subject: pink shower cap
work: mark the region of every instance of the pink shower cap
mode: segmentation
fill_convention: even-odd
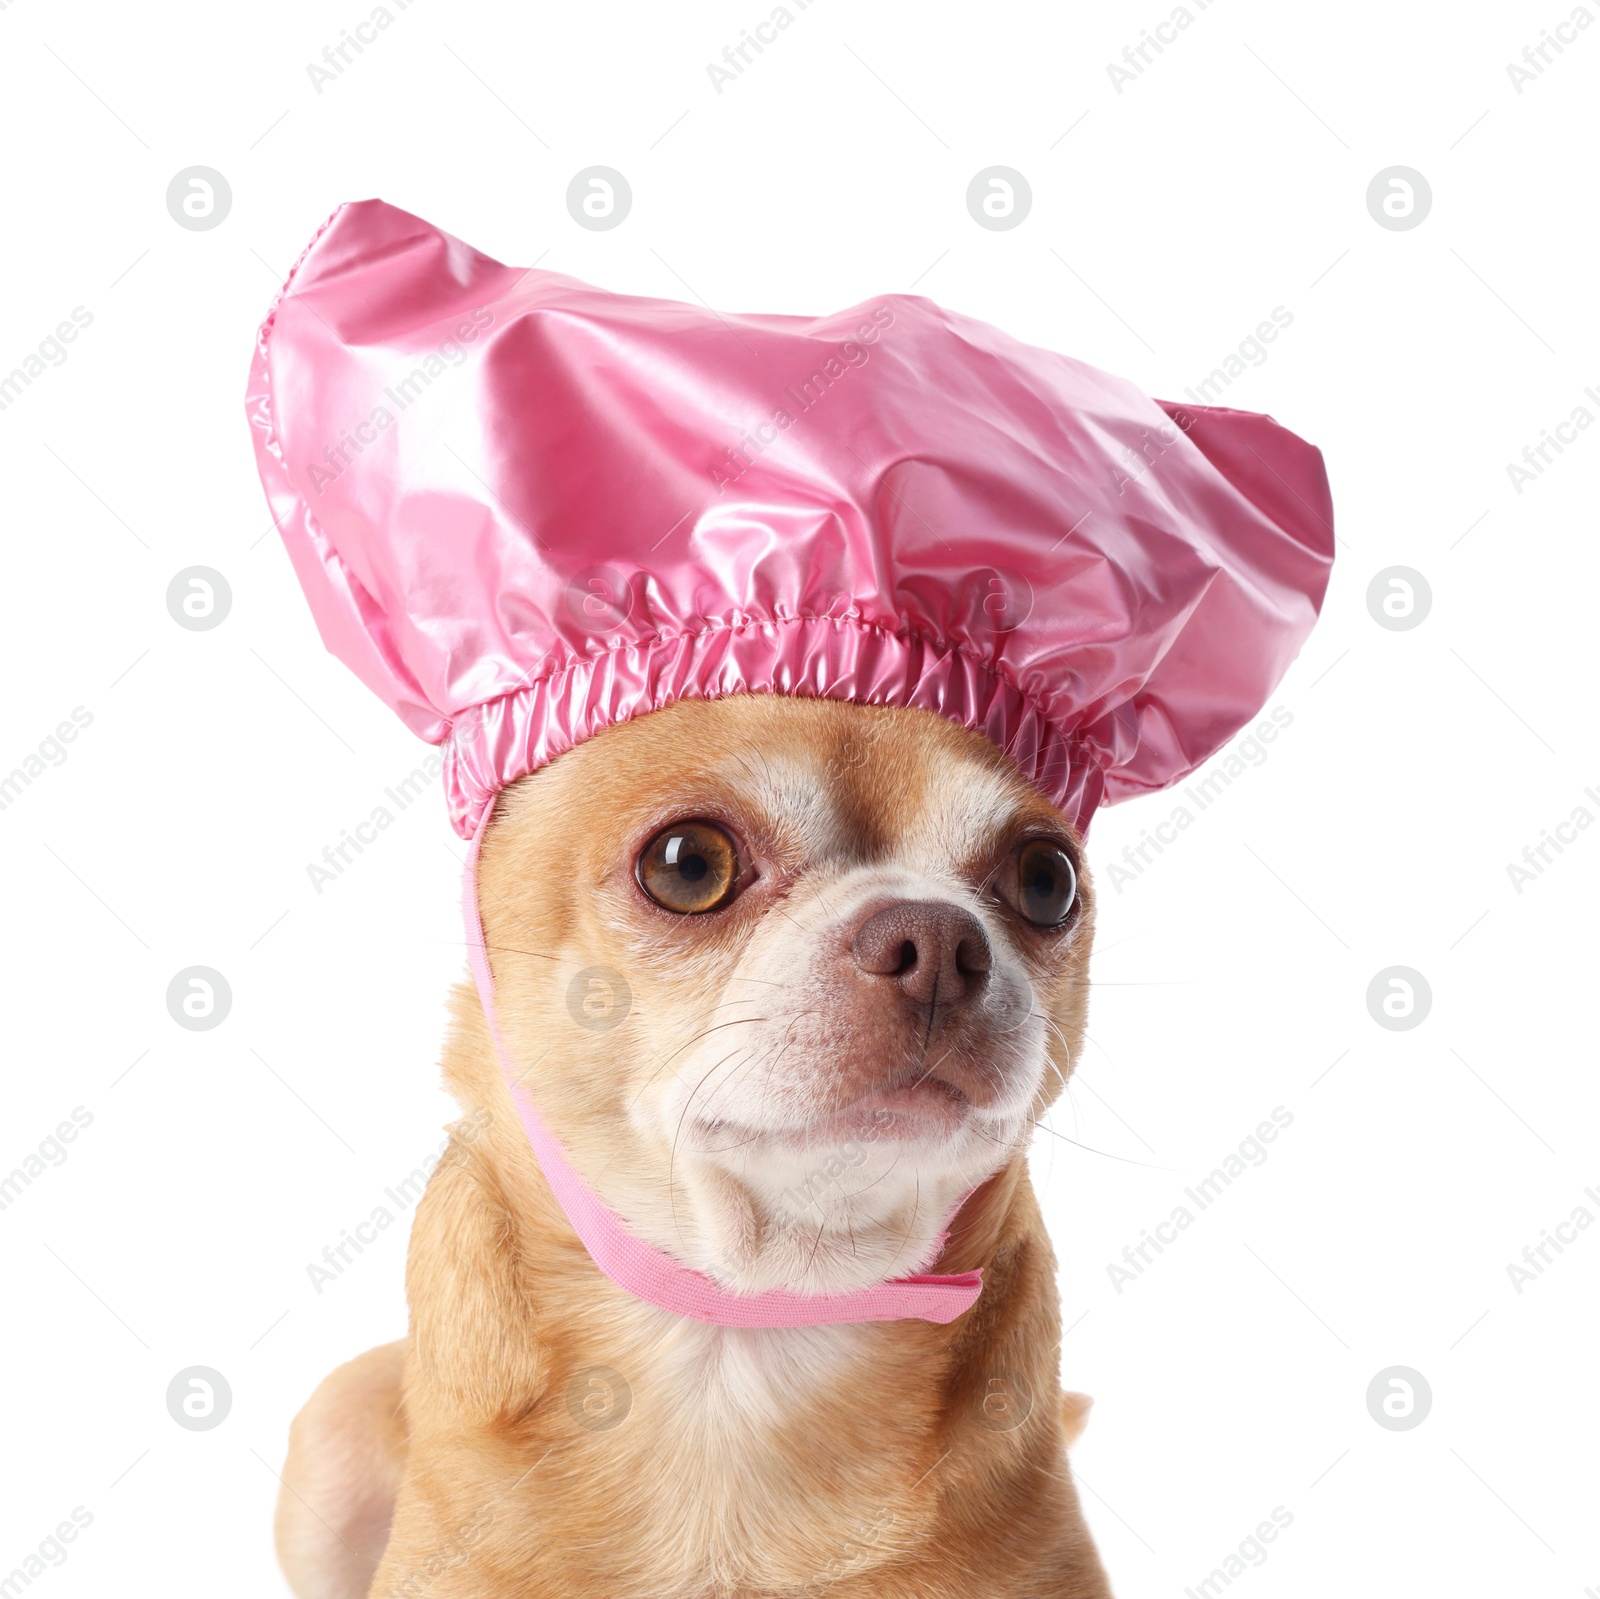
[[[888,294],[827,317],[721,314],[694,305],[604,292],[557,273],[504,266],[407,212],[369,200],[340,207],[309,244],[259,332],[247,403],[266,494],[326,644],[443,757],[452,823],[469,837],[499,790],[606,727],[682,699],[764,692],[926,708],[987,735],[1081,828],[1096,807],[1181,780],[1257,713],[1310,632],[1333,557],[1332,512],[1320,452],[1263,415],[1154,401],[1127,382],[910,295]]]

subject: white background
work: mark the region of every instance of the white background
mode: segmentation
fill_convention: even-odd
[[[733,311],[827,312],[884,291],[915,290],[1179,398],[1280,305],[1294,321],[1226,400],[1272,413],[1326,451],[1339,519],[1340,550],[1324,618],[1275,699],[1294,719],[1269,753],[1137,877],[1113,886],[1108,866],[1179,801],[1159,796],[1100,815],[1091,843],[1103,903],[1090,1050],[1034,1161],[1061,1262],[1065,1382],[1099,1401],[1074,1465],[1119,1595],[1182,1595],[1280,1505],[1294,1522],[1230,1594],[1580,1595],[1600,1583],[1595,1454],[1598,1227],[1518,1295],[1505,1266],[1600,1187],[1592,941],[1600,830],[1586,832],[1518,894],[1506,868],[1600,786],[1592,705],[1598,428],[1517,494],[1505,468],[1597,386],[1594,154],[1600,27],[1584,33],[1518,94],[1505,68],[1570,6],[1217,0],[1119,95],[1106,66],[1171,10],[1166,0],[1076,7],[814,3],[720,96],[705,67],[770,8],[745,4],[534,6],[417,0],[319,95],[305,67],[369,12],[366,2],[235,7],[14,0],[0,8],[1,373],[82,305],[94,322],[1,416],[0,773],[82,705],[93,723],[0,817],[7,989],[0,1174],[81,1105],[94,1122],[0,1217],[6,1444],[0,1455],[0,1576],[81,1504],[94,1522],[27,1592],[281,1595],[269,1524],[289,1416],[331,1366],[404,1330],[401,1226],[317,1295],[305,1267],[437,1144],[453,1108],[434,1085],[445,990],[464,967],[457,917],[460,847],[432,793],[319,896],[305,869],[414,765],[420,748],[319,642],[263,505],[240,403],[256,325],[292,260],[337,201],[381,195],[505,260]],[[1280,1104],[1294,1124],[1214,1208],[1120,1295],[1105,1267]],[[635,207],[613,232],[582,231],[564,208],[570,176],[597,162],[627,174]],[[234,1008],[210,1033],[174,1026],[163,998],[173,973],[199,963],[228,976]],[[170,1377],[197,1363],[226,1374],[234,1408],[215,1431],[183,1431],[164,1406]],[[233,210],[214,231],[186,232],[166,212],[168,180],[196,163],[227,175]],[[993,163],[1026,175],[1034,206],[1019,228],[986,232],[965,211],[968,180]],[[1434,1000],[1422,1026],[1389,1032],[1368,1015],[1367,983],[1391,964],[1423,972]],[[1427,176],[1432,212],[1409,232],[1379,227],[1364,198],[1374,173],[1400,163]],[[1433,1410],[1413,1431],[1386,1431],[1367,1412],[1368,1381],[1393,1364],[1425,1374]],[[1368,614],[1367,585],[1392,564],[1424,573],[1434,600],[1422,626],[1391,632]],[[233,610],[208,633],[173,624],[166,585],[195,563],[228,577]]]

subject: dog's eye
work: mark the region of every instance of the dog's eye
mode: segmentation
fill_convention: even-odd
[[[1062,926],[1071,915],[1077,899],[1076,873],[1070,857],[1058,844],[1045,840],[1032,840],[1022,844],[1015,854],[1014,906],[1028,922],[1043,929]]]
[[[659,833],[642,852],[637,865],[637,878],[646,895],[664,908],[683,914],[698,914],[720,909],[732,900],[739,879],[739,855],[731,837],[721,828],[704,820],[678,823]]]

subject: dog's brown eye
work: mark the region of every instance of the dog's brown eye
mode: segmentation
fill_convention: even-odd
[[[636,872],[641,887],[659,906],[683,914],[698,914],[720,909],[732,899],[739,877],[738,853],[732,839],[723,829],[705,821],[689,821],[669,827],[654,838],[640,856]]]
[[[1054,928],[1063,925],[1071,915],[1077,898],[1076,873],[1070,857],[1058,844],[1044,840],[1032,840],[1021,845],[1015,856],[1014,906],[1027,921],[1040,928]]]

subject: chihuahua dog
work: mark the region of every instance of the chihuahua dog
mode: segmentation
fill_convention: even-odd
[[[916,1319],[773,1328],[724,1327],[676,1316],[632,1297],[597,1269],[554,1198],[524,1134],[476,991],[458,990],[445,1079],[467,1112],[418,1207],[407,1264],[410,1334],[333,1372],[294,1421],[277,1523],[279,1557],[299,1599],[426,1595],[428,1599],[913,1599],[1108,1599],[1066,1460],[1089,1401],[1059,1390],[1059,1311],[1052,1252],[1025,1168],[1030,1132],[1070,1077],[1083,1034],[1094,909],[1078,836],[989,741],[931,712],[762,694],[678,703],[604,731],[503,792],[481,847],[478,893],[506,1056],[586,1181],[637,1237],[736,1292],[842,1293],[927,1270],[985,1273],[978,1301],[946,1326]],[[598,972],[607,997],[603,1029],[567,997],[574,977]]]

